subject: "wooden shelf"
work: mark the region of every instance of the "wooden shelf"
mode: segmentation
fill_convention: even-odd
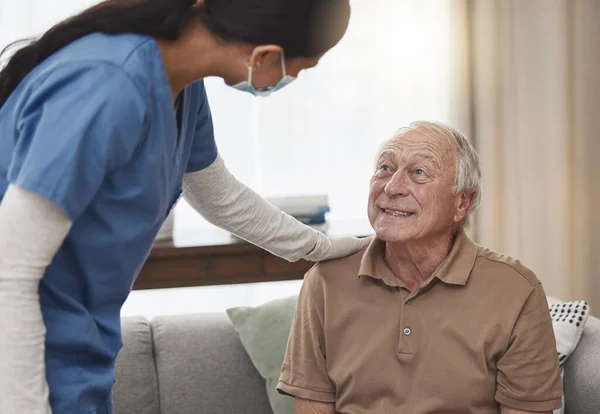
[[[175,232],[173,240],[156,242],[133,287],[135,290],[202,286],[294,280],[301,279],[314,263],[302,260],[292,263],[273,255],[262,249],[239,239],[220,229],[212,227],[180,230]],[[330,222],[321,230],[332,236],[367,236],[373,233],[367,221],[355,220]]]

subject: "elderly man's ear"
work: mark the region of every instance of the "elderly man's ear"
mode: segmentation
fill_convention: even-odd
[[[475,191],[471,193],[464,193],[460,196],[459,203],[454,219],[457,223],[461,222],[466,216],[471,206],[473,200],[476,194]]]

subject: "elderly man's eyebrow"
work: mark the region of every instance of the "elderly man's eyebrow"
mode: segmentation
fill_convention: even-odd
[[[415,158],[424,160],[431,163],[434,167],[439,169],[441,165],[440,162],[434,155],[425,153],[418,153],[413,155]]]
[[[396,153],[395,155],[394,151],[389,150],[385,150],[381,152],[378,158],[378,161],[382,159],[383,158],[390,160],[394,158],[395,158]]]
[[[432,162],[437,163],[437,160],[433,155],[424,153],[418,153],[413,155],[415,156],[413,157],[425,159]]]
[[[435,168],[440,168],[440,162],[434,155],[420,152],[413,154],[411,158],[419,160],[424,160],[433,164]],[[397,151],[389,150],[389,149],[381,152],[377,160],[377,164],[383,160],[387,160],[392,161],[397,159],[399,155],[398,155]]]

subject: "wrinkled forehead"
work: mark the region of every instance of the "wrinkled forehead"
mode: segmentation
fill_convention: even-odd
[[[418,129],[400,129],[393,137],[383,144],[378,154],[377,159],[388,158],[400,160],[417,158],[420,159],[429,160],[442,167],[453,165],[456,155],[455,149],[448,138],[434,131],[423,128]]]

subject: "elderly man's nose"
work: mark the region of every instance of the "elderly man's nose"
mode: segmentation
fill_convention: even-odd
[[[403,171],[397,171],[391,178],[384,188],[384,192],[389,196],[402,195],[406,194],[408,192],[407,185],[407,178]]]

